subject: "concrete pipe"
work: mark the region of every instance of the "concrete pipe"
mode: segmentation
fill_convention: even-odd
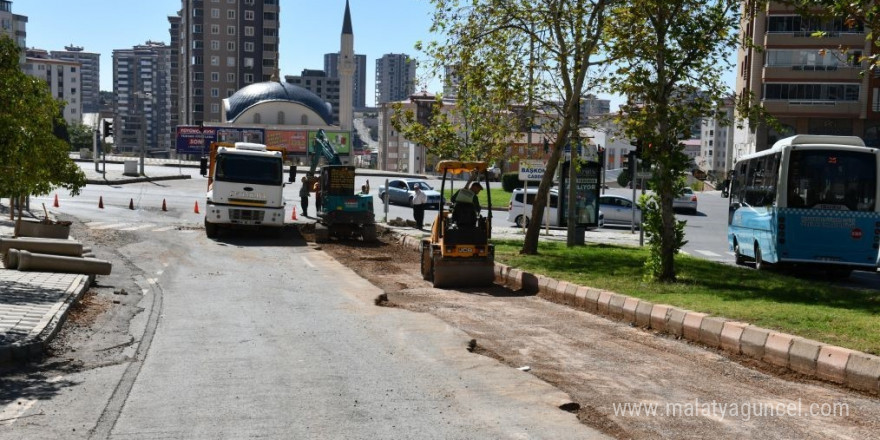
[[[39,271],[84,274],[107,275],[111,273],[112,264],[109,261],[89,258],[73,257],[34,253],[27,251],[19,251],[19,258],[18,270],[23,271]]]
[[[9,249],[6,253],[3,259],[5,269],[17,269],[19,260],[19,251],[16,249]]]
[[[31,238],[27,238],[0,238],[0,255],[5,255],[8,249],[16,249],[45,254],[72,256],[80,257],[84,252],[82,243],[72,240],[61,239]]]

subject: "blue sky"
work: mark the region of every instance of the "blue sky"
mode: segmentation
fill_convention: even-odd
[[[168,18],[181,8],[181,0],[12,0],[12,12],[27,16],[27,46],[49,50],[61,50],[68,45],[83,46],[85,51],[101,53],[101,90],[112,91],[112,50],[127,49],[150,40],[170,43]],[[367,56],[367,105],[374,104],[374,80],[375,60],[386,53],[406,53],[420,61],[418,76],[422,86],[431,92],[440,92],[440,81],[433,78],[427,70],[428,63],[423,54],[415,52],[414,46],[417,41],[430,41],[436,37],[429,32],[433,7],[427,0],[350,0],[355,52]],[[345,0],[296,1],[280,0],[280,75],[299,75],[303,69],[323,69],[323,54],[339,51]],[[618,96],[599,95],[612,100],[611,107],[615,111],[621,100]],[[733,71],[724,77],[732,83]],[[219,0],[219,5],[225,4],[226,0]],[[204,0],[209,5],[213,0]]]
[[[130,48],[149,40],[170,43],[168,16],[175,15],[181,6],[181,0],[12,0],[13,13],[27,16],[27,46],[50,50],[62,50],[68,45],[83,46],[84,51],[101,53],[101,90],[112,91],[112,50]],[[415,41],[431,39],[430,32],[432,5],[425,0],[350,0],[355,53],[367,55],[367,105],[373,104],[375,60],[388,53],[406,53],[421,60],[425,57],[414,50]],[[280,0],[280,75],[299,75],[303,69],[323,69],[323,55],[339,50],[345,0],[296,1]],[[430,92],[439,91],[440,81],[434,81],[427,86]],[[421,67],[418,74],[421,79],[427,75]],[[227,0],[219,0],[219,5],[223,6]]]

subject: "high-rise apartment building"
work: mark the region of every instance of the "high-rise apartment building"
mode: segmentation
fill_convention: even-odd
[[[177,76],[179,80],[178,97],[179,123],[189,125],[205,122],[218,122],[222,120],[222,99],[232,95],[239,89],[252,83],[268,81],[277,73],[279,58],[279,18],[280,8],[278,0],[210,0],[182,0],[182,9],[178,12],[179,24],[169,18],[171,26],[179,28],[179,56]]]
[[[315,94],[330,105],[333,117],[333,124],[339,124],[340,100],[340,79],[337,77],[329,77],[324,71],[316,70],[304,69],[300,76],[285,75],[285,82],[299,86],[308,90]]]
[[[362,109],[366,107],[366,74],[367,60],[366,55],[359,54],[354,56],[355,69],[353,79],[353,109]],[[329,78],[339,78],[338,71],[339,53],[328,53],[324,55],[324,70]]]
[[[139,153],[143,147],[148,155],[168,156],[172,148],[174,128],[171,124],[171,77],[172,49],[164,43],[148,41],[131,49],[113,50],[114,125],[114,145],[119,151]]]
[[[80,85],[82,101],[82,113],[98,113],[100,105],[100,54],[92,52],[85,52],[82,47],[72,46],[66,46],[64,51],[50,51],[49,53],[51,58],[59,60],[77,62],[81,64],[81,80]]]
[[[868,145],[880,146],[880,80],[874,75],[859,75],[866,65],[858,60],[861,55],[871,53],[872,47],[861,24],[847,22],[844,17],[829,19],[810,18],[798,15],[792,7],[773,1],[767,3],[747,1],[744,6],[741,28],[742,40],[752,39],[763,50],[741,49],[738,54],[736,92],[740,97],[752,95],[755,103],[760,103],[767,112],[778,120],[782,127],[781,132],[751,121],[734,134],[734,157],[770,148],[778,139],[795,134],[853,135],[863,137]],[[818,31],[824,31],[822,39],[811,36]],[[848,52],[841,52],[840,48],[849,48]]]
[[[179,14],[172,16],[168,16],[170,39],[170,49],[171,63],[170,86],[169,95],[171,99],[170,108],[170,125],[172,129],[179,125],[181,114],[179,104],[179,93],[181,81],[180,79],[181,45],[181,18]]]
[[[8,0],[0,0],[0,35],[6,35],[13,39],[21,51],[20,60],[22,67],[25,63],[26,53],[26,24],[29,19],[25,16],[12,13],[12,2]]]
[[[399,101],[408,99],[415,91],[415,81],[417,65],[416,60],[412,59],[406,54],[386,54],[376,61],[375,91],[376,103],[377,106],[387,102]]]
[[[46,81],[51,93],[57,100],[65,102],[62,112],[64,120],[70,125],[82,123],[81,74],[80,63],[76,62],[52,59],[49,55],[48,51],[40,49],[27,49],[26,54],[26,61],[23,69],[26,74]]]

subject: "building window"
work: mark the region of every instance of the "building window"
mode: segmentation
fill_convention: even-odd
[[[243,66],[246,68],[253,68],[254,66],[254,59],[250,57],[245,57],[244,59]]]
[[[235,19],[236,15],[236,11],[234,9],[230,9],[228,10],[227,11],[227,19]]]
[[[254,20],[255,15],[253,10],[247,10],[245,11],[244,12],[244,19],[247,20],[251,21]]]
[[[203,89],[201,88],[195,88],[193,91],[194,96],[198,96],[197,97],[203,96]]]
[[[214,113],[219,113],[220,109],[219,108],[219,104],[217,103],[212,103],[211,106],[211,112]]]
[[[202,15],[202,9],[200,8],[194,8],[192,11],[192,16],[195,17],[201,17]]]
[[[203,81],[203,73],[201,72],[193,72],[193,80],[196,81]]]
[[[212,24],[211,27],[211,33],[216,35],[219,34],[220,34],[220,26],[217,24]]]
[[[227,26],[227,34],[230,35],[234,35],[236,34],[236,30],[235,26]]]
[[[203,104],[196,103],[195,105],[194,103],[193,110],[195,112],[203,112],[203,108],[204,108]]]
[[[236,49],[236,44],[234,41],[231,41],[227,42],[227,50],[230,51],[235,51]]]
[[[219,88],[211,88],[211,97],[218,98],[219,96]]]
[[[276,14],[273,12],[264,12],[263,17],[263,19],[268,21],[272,21],[276,20]]]
[[[220,62],[219,60],[219,56],[211,56],[210,58],[210,62],[211,66],[219,66]]]
[[[246,73],[245,75],[244,73],[244,79],[245,83],[250,84],[254,82],[254,76],[255,75]]]
[[[766,83],[764,87],[764,99],[769,100],[812,101],[858,101],[860,86],[855,84],[829,84],[793,83],[789,84],[785,83]]]
[[[234,67],[236,64],[236,58],[234,57],[227,57],[226,66],[229,67]]]
[[[236,81],[235,78],[235,74],[233,73],[227,73],[227,74],[226,78],[227,82],[233,83]]]
[[[211,40],[211,50],[213,50],[215,51],[220,49],[220,42],[217,40]]]
[[[229,88],[231,89],[227,89],[226,97],[230,97],[235,94],[236,91],[237,90]]]
[[[214,82],[219,82],[220,78],[219,76],[219,72],[211,72],[211,81]]]
[[[214,18],[220,18],[220,10],[217,8],[212,8],[211,11],[211,17]]]
[[[245,26],[244,29],[244,35],[247,36],[254,36],[254,29],[256,29],[252,26]]]
[[[193,49],[202,49],[203,47],[203,41],[201,40],[193,40]]]
[[[193,32],[194,34],[198,33],[202,33],[202,25],[200,24],[194,24],[193,27]]]
[[[880,112],[880,88],[874,88],[873,90],[872,111],[876,112]]]
[[[245,52],[253,52],[255,48],[255,46],[253,42],[245,42],[244,44],[244,48]]]

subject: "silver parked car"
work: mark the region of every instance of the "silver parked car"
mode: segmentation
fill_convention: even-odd
[[[604,221],[606,225],[631,225],[633,220],[633,211],[635,211],[635,222],[637,227],[641,222],[641,210],[634,204],[632,200],[626,197],[614,195],[603,195],[599,197],[599,205],[600,209],[604,214]]]
[[[527,205],[523,206],[524,189],[518,188],[513,191],[508,208],[508,221],[512,222],[518,227],[523,227],[528,225],[533,207],[533,202],[537,194],[537,188],[529,188],[526,200]],[[545,207],[544,214],[545,221],[541,223],[545,225],[549,218],[549,226],[554,227],[558,226],[558,208],[559,204],[558,195],[558,189],[554,187],[550,191],[549,209]],[[601,208],[599,212],[598,225],[600,228],[604,226],[604,215]]]
[[[379,187],[378,192],[380,200],[384,200],[386,193],[388,194],[389,203],[400,204],[411,206],[415,192],[415,188],[418,187],[427,195],[427,205],[437,210],[442,202],[442,198],[440,193],[432,188],[425,180],[412,178],[401,178],[399,179],[389,179],[387,192],[384,185]]]
[[[673,209],[677,209],[686,210],[694,214],[698,213],[697,212],[698,201],[696,195],[692,189],[688,187],[686,187],[679,196],[673,199]]]

